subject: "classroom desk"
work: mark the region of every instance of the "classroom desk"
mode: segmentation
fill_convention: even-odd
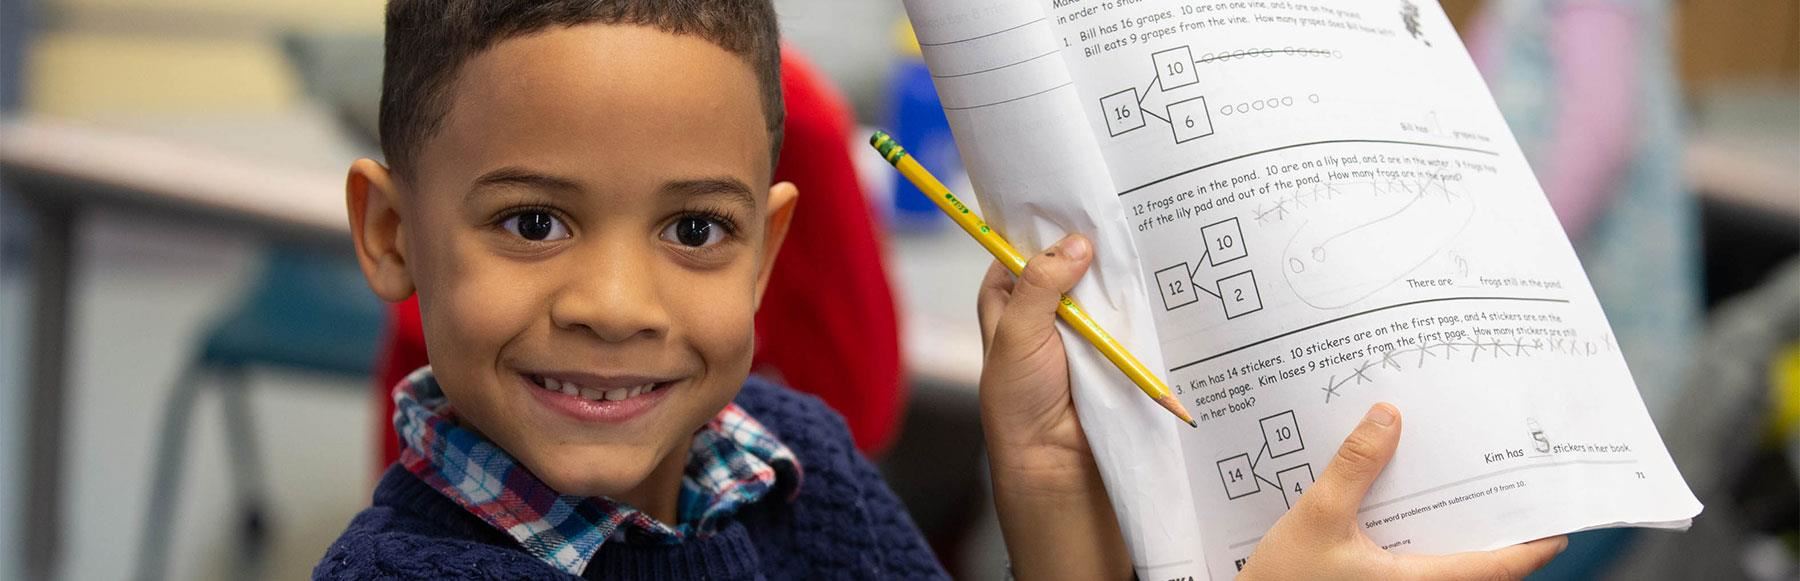
[[[1703,129],[1692,135],[1684,155],[1684,161],[1688,182],[1694,193],[1716,200],[1768,212],[1792,220],[1800,220],[1800,138],[1789,136],[1774,139],[1743,136]]]
[[[320,245],[346,245],[348,228],[342,204],[342,160],[337,171],[324,171],[324,160],[354,156],[356,149],[336,133],[327,112],[304,108],[290,114],[218,123],[189,120],[139,124],[131,131],[43,119],[0,119],[0,175],[8,192],[21,198],[35,231],[31,257],[31,321],[27,337],[25,465],[18,553],[27,579],[54,579],[61,549],[63,450],[69,336],[75,252],[74,239],[85,210],[95,207],[124,208],[153,218],[182,220],[217,228],[242,229],[267,237]],[[283,163],[272,160],[304,158],[308,163]],[[298,150],[314,152],[309,156],[292,156]]]
[[[61,549],[64,429],[70,319],[75,235],[84,210],[95,207],[127,208],[142,215],[305,244],[348,245],[348,229],[341,190],[348,161],[365,154],[344,137],[328,111],[304,108],[281,115],[224,119],[115,122],[102,126],[44,119],[0,119],[0,179],[32,215],[36,232],[31,258],[31,320],[27,343],[25,465],[19,554],[27,579],[53,579]],[[947,224],[939,231],[896,236],[890,246],[889,268],[902,314],[903,346],[910,380],[972,399],[980,368],[981,347],[974,311],[975,291],[990,259],[965,234]]]

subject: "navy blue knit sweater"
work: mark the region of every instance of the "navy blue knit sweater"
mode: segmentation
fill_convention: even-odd
[[[798,495],[791,503],[775,494],[743,509],[713,535],[669,546],[627,538],[606,542],[583,574],[588,579],[939,579],[947,577],[906,512],[870,464],[854,448],[843,419],[816,399],[751,377],[735,401],[795,452],[805,473]],[[389,468],[374,492],[373,505],[356,516],[313,571],[316,579],[562,579],[570,576],[526,553],[512,538],[477,518],[397,465]]]

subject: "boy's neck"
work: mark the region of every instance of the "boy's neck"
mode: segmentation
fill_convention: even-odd
[[[678,526],[679,497],[686,466],[689,459],[692,437],[662,459],[647,475],[637,488],[614,498],[635,508],[658,521],[671,526]]]

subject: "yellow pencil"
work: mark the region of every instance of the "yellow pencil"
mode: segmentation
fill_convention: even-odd
[[[886,133],[877,130],[869,141],[899,172],[930,198],[964,230],[1016,275],[1021,274],[1027,260],[1006,240],[992,229]],[[1059,317],[1096,348],[1128,377],[1147,395],[1189,425],[1197,427],[1196,423],[1170,391],[1165,383],[1095,322],[1071,297],[1063,295],[1057,310]]]

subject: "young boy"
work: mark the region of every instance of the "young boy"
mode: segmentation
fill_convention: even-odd
[[[941,578],[945,576],[897,500],[852,445],[841,419],[814,400],[747,376],[753,347],[752,318],[798,193],[791,183],[768,185],[783,126],[775,16],[767,0],[553,0],[518,2],[395,0],[389,3],[381,130],[388,167],[364,158],[350,168],[346,195],[357,254],[373,290],[388,301],[417,294],[432,362],[394,389],[403,456],[314,571],[321,578]],[[981,391],[997,500],[1010,553],[1021,578],[1129,578],[1131,566],[1070,404],[1067,375],[1054,325],[1054,297],[1074,284],[1092,254],[1085,241],[1073,237],[1037,258],[1019,283],[999,270],[983,287],[981,309],[989,353]],[[1399,438],[1397,416],[1379,406],[1386,419],[1367,423],[1304,501],[1270,533],[1248,573],[1275,577],[1298,570],[1334,575],[1424,573],[1449,561],[1396,559],[1361,537],[1349,515]],[[1539,543],[1465,557],[1523,572],[1547,549]]]
[[[854,449],[842,422],[814,400],[747,378],[753,350],[752,318],[797,195],[791,183],[768,186],[783,125],[775,15],[766,2],[649,0],[512,2],[396,0],[390,4],[380,132],[390,169],[362,159],[349,170],[348,201],[358,255],[373,290],[388,301],[418,294],[431,366],[396,388],[396,423],[405,445],[401,462],[381,479],[372,507],[357,517],[314,572],[321,577],[601,577],[712,578],[943,575],[901,507]]]

